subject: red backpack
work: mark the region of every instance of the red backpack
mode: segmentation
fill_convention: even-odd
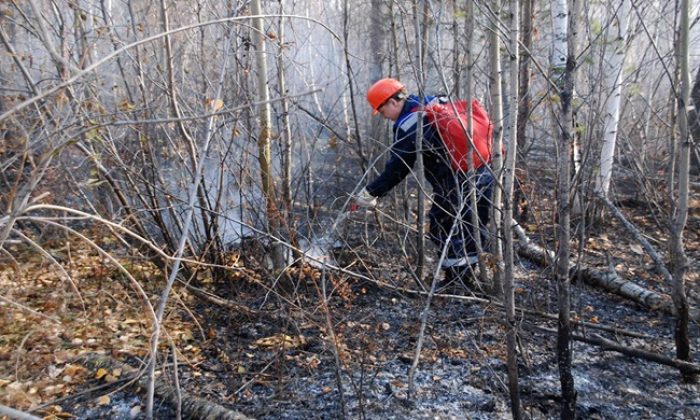
[[[438,101],[434,101],[425,106],[425,112],[429,122],[435,126],[450,155],[451,165],[454,170],[468,171],[467,155],[469,148],[469,144],[466,133],[468,117],[466,100],[459,100],[452,103],[442,103]],[[491,155],[493,128],[486,111],[478,101],[472,99],[473,137],[474,149],[472,155],[475,169],[491,162]]]

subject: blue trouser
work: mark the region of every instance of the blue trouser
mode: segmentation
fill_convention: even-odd
[[[442,264],[442,268],[459,267],[465,267],[476,264],[479,260],[476,245],[475,234],[483,234],[485,227],[489,220],[489,214],[494,180],[489,168],[483,167],[477,170],[475,184],[477,192],[477,211],[479,222],[479,233],[475,232],[472,222],[472,209],[469,203],[469,186],[464,176],[461,188],[456,188],[451,191],[433,194],[433,203],[429,215],[430,227],[429,232],[430,238],[441,250],[447,244],[447,254]],[[454,222],[458,223],[450,236]]]

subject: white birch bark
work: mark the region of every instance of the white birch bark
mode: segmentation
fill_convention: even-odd
[[[557,76],[562,74],[565,68],[568,48],[567,49],[568,17],[568,9],[567,0],[556,0],[551,3],[551,10],[553,30],[553,38],[550,65],[553,72]]]
[[[600,170],[596,182],[596,192],[606,197],[610,187],[620,114],[620,107],[622,92],[622,83],[623,69],[626,56],[626,48],[631,0],[621,0],[620,7],[612,10],[613,16],[609,19],[610,23],[607,27],[605,36],[606,50],[603,60],[602,72],[604,79],[604,85],[605,105],[603,131],[603,142],[600,155]]]
[[[550,60],[550,68],[551,76],[555,83],[560,83],[560,79],[564,76],[566,69],[567,54],[569,49],[568,37],[571,33],[571,22],[569,18],[569,5],[567,0],[555,0],[551,6],[551,11],[553,30],[552,50]],[[567,155],[571,162],[569,165],[572,179],[577,179],[582,166],[582,154],[580,144],[575,131],[572,131],[571,146],[568,150]],[[581,194],[576,192],[577,186],[574,186],[574,190],[572,196],[571,211],[574,216],[578,216],[582,214],[584,207],[581,198]],[[552,132],[556,132],[560,129],[555,120],[555,126],[552,127]],[[572,109],[572,122],[575,126],[575,109]],[[574,90],[572,93],[572,100],[576,94]],[[557,99],[561,100],[561,96]]]

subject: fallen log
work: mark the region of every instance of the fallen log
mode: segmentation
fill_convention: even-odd
[[[28,413],[24,412],[2,405],[0,405],[0,416],[6,416],[10,419],[21,420],[41,420],[41,418],[32,415]]]
[[[155,380],[155,393],[169,404],[176,406],[178,402],[178,395],[180,400],[183,417],[202,420],[250,420],[251,418],[235,410],[231,410],[216,403],[199,398],[181,390],[179,391],[163,380],[161,376],[157,376]],[[101,354],[91,353],[92,354],[81,355],[79,360],[84,366],[96,369],[101,367],[110,369],[119,368],[126,374],[137,374],[138,370],[127,364]],[[148,378],[142,375],[139,380],[139,385],[145,388],[147,386]]]
[[[579,266],[571,269],[570,276],[582,279],[587,284],[604,289],[631,300],[651,309],[661,310],[666,313],[673,314],[676,310],[669,295],[662,294],[646,289],[631,281],[623,279],[612,269],[604,270],[597,269],[585,266]]]
[[[592,286],[604,289],[630,300],[642,306],[674,315],[676,311],[670,296],[646,289],[631,281],[623,279],[612,269],[603,270],[572,263],[569,274],[572,281],[579,279]],[[518,254],[542,266],[550,265],[555,259],[554,252],[545,249],[531,242],[521,227],[516,225],[513,228],[519,238]],[[690,315],[693,320],[700,321],[700,314],[697,309],[693,309]]]

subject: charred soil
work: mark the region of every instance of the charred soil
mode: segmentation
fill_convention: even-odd
[[[373,213],[359,212],[348,217],[347,225],[362,228],[344,229],[342,248],[334,250],[334,260],[355,276],[307,265],[277,277],[259,267],[245,249],[236,250],[227,261],[233,274],[224,280],[199,275],[196,286],[215,295],[221,304],[200,298],[183,285],[177,287],[166,317],[167,338],[162,341],[159,377],[174,388],[173,350],[181,392],[255,418],[362,418],[375,419],[458,418],[497,419],[511,417],[506,383],[504,317],[501,305],[482,295],[477,300],[465,289],[452,290],[461,296],[436,296],[431,305],[413,393],[409,395],[408,372],[415,356],[422,312],[426,309],[426,295],[410,291],[417,286],[408,269],[412,257],[393,255],[401,236],[387,227],[379,234]],[[117,365],[100,369],[80,361],[93,352],[137,369],[144,365],[151,325],[131,284],[114,268],[78,243],[60,241],[45,246],[69,269],[75,284],[68,284],[52,266],[25,249],[13,249],[14,261],[4,265],[0,276],[1,295],[21,306],[2,302],[0,350],[0,403],[45,416],[87,418],[143,418],[144,391]],[[700,418],[700,390],[696,384],[682,382],[679,370],[574,341],[572,352],[579,418]],[[520,387],[525,417],[537,419],[559,418],[559,374],[555,355],[556,335],[556,298],[551,269],[518,259],[515,277],[518,310]],[[602,336],[619,344],[674,357],[674,316],[645,308],[573,280],[571,306],[578,336]],[[574,243],[574,249],[584,249],[579,263],[616,270],[621,277],[663,294],[671,291],[654,269],[652,262],[614,219],[591,228],[583,242]],[[164,275],[147,262],[124,254],[121,261],[135,274],[154,303]],[[663,249],[664,232],[648,208],[631,199],[618,203],[629,218],[645,228]],[[697,307],[699,262],[698,229],[689,228],[687,238],[689,265],[687,284],[691,304]],[[546,245],[551,217],[543,200],[523,225]],[[172,404],[158,399],[156,418],[172,418],[175,414]],[[692,202],[689,227],[698,226],[700,202]],[[697,321],[691,324],[691,346],[695,351],[700,343]],[[422,283],[427,286],[433,278],[428,274]],[[73,286],[82,292],[78,299]]]

